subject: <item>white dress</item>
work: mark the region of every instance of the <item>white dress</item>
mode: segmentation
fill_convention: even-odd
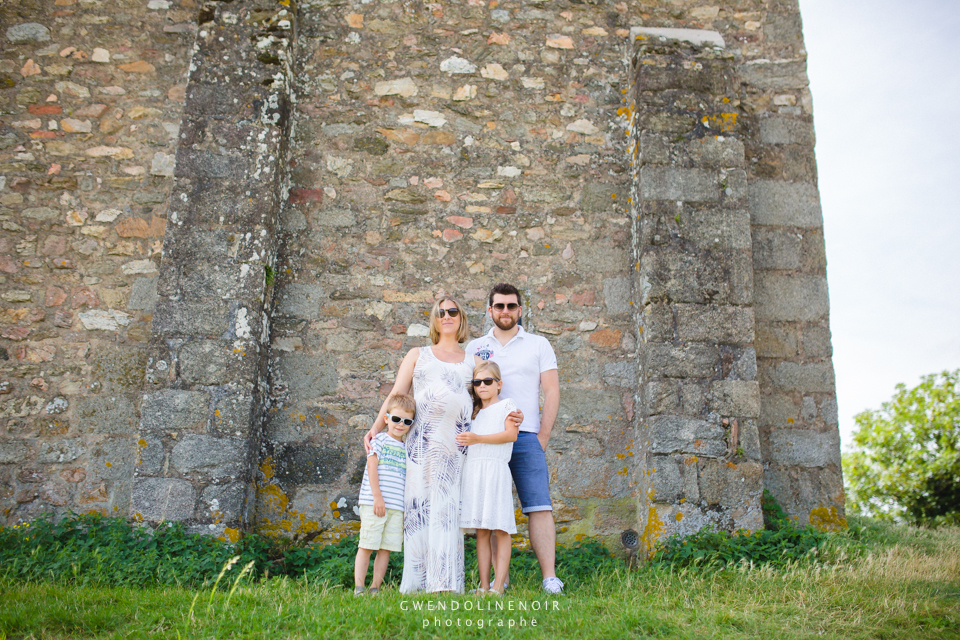
[[[448,591],[461,593],[464,588],[464,543],[459,521],[461,474],[465,450],[455,443],[456,434],[469,430],[472,402],[467,387],[474,367],[473,358],[467,357],[460,363],[446,363],[437,358],[430,347],[422,347],[413,374],[413,392],[417,407],[415,421],[406,440],[407,462],[405,490],[404,547],[404,563],[400,592],[406,593]]]
[[[461,527],[465,529],[477,529],[502,530],[514,535],[517,531],[516,526],[512,488],[512,478],[509,465],[512,453],[513,442],[499,444],[475,444],[467,447],[467,455],[463,470],[461,508],[460,513]],[[504,431],[504,423],[507,415],[517,407],[512,399],[502,399],[498,403],[481,410],[470,425],[470,431],[478,435],[492,435]]]

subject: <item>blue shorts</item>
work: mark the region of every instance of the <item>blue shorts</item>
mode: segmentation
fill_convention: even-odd
[[[520,431],[517,440],[513,445],[513,451],[509,465],[515,486],[520,500],[523,514],[539,511],[552,511],[552,506],[549,489],[549,477],[546,463],[545,454],[535,433]]]

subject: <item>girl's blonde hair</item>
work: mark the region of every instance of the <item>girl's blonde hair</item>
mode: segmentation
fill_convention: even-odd
[[[435,302],[429,316],[429,332],[432,343],[437,344],[440,336],[438,312],[441,304],[446,301],[453,302],[459,310],[460,325],[457,334],[457,339],[458,343],[462,343],[466,341],[469,335],[468,323],[465,310],[461,304],[451,296],[443,296]]]
[[[502,381],[501,372],[499,366],[494,361],[483,361],[475,366],[473,373],[473,379],[479,378],[481,373],[488,370],[496,380]],[[482,400],[475,391],[475,388],[471,381],[469,390],[473,403],[472,419],[475,419],[482,407]]]

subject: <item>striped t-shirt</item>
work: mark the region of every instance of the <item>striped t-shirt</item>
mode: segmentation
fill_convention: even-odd
[[[386,431],[382,431],[373,438],[371,450],[367,457],[376,455],[378,459],[377,469],[379,480],[379,488],[387,509],[404,510],[404,493],[406,466],[406,452],[404,443],[393,438]],[[368,468],[365,468],[358,500],[358,504],[374,506],[374,497],[370,487]]]

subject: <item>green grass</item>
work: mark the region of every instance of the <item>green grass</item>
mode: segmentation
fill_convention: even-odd
[[[804,559],[758,566],[743,563],[711,568],[658,564],[635,570],[602,568],[560,597],[546,597],[536,589],[536,578],[527,572],[503,599],[462,596],[402,596],[390,588],[375,598],[354,598],[346,589],[323,582],[282,577],[238,585],[228,602],[239,564],[220,581],[217,591],[174,587],[125,588],[74,584],[0,580],[0,631],[8,638],[399,638],[475,637],[544,638],[758,638],[784,640],[795,638],[960,638],[960,528],[928,530],[863,521]],[[498,602],[515,610],[482,612],[464,610],[469,604],[495,607]],[[415,611],[418,602],[423,607],[446,605],[446,611]],[[533,611],[533,602],[546,603],[549,610]]]

